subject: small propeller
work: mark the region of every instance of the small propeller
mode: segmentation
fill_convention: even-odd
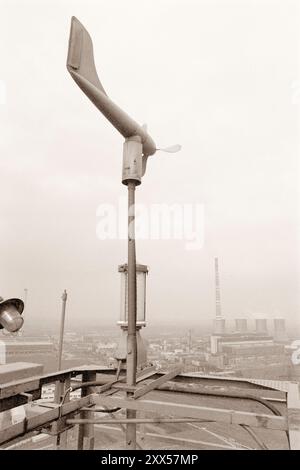
[[[155,150],[169,153],[176,153],[181,150],[182,146],[178,144],[175,144],[175,145],[164,148],[158,149]],[[143,156],[142,165],[142,176],[144,176],[146,169],[147,162],[148,156]],[[145,128],[145,125],[143,125],[143,128]]]
[[[177,144],[175,144],[175,145],[164,148],[157,148],[156,151],[161,151],[169,153],[176,153],[182,149],[181,145]],[[142,160],[142,176],[144,176],[146,169],[148,157],[148,155],[143,155]],[[143,131],[147,132],[147,124],[144,123],[141,127],[142,127]]]
[[[175,153],[181,150],[181,145],[177,144],[175,144],[175,145],[164,148],[157,149],[157,150],[169,153]]]

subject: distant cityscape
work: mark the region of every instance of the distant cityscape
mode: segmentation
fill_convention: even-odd
[[[216,322],[210,334],[195,334],[191,328],[182,333],[176,332],[167,332],[151,334],[141,333],[147,344],[148,362],[159,368],[167,368],[173,364],[182,364],[183,372],[192,372],[206,374],[232,375],[241,377],[256,378],[266,378],[282,380],[297,380],[300,376],[300,366],[292,363],[292,354],[294,349],[292,343],[293,338],[289,338],[286,332],[285,320],[277,318],[268,321],[264,319],[256,319],[255,324],[250,329],[246,318],[235,319],[234,327],[225,331],[225,321]],[[115,353],[122,336],[116,326],[114,333],[111,329],[81,334],[80,332],[66,331],[64,337],[62,364],[65,369],[80,365],[99,364],[106,366],[115,366]],[[58,335],[48,335],[42,334],[32,336],[21,331],[17,336],[11,336],[1,335],[0,355],[2,363],[10,363],[24,361],[43,365],[45,373],[57,371],[58,341]]]
[[[288,381],[300,383],[300,364],[293,359],[298,343],[297,331],[281,317],[269,318],[259,315],[255,318],[248,318],[242,314],[237,318],[228,318],[222,311],[220,281],[218,259],[215,257],[215,316],[207,323],[183,328],[175,324],[159,328],[151,327],[144,328],[146,321],[137,322],[137,369],[142,373],[144,369],[156,371],[169,371],[181,365],[181,373],[197,380],[202,379],[226,380],[248,379],[259,385],[280,387]],[[35,325],[34,330],[26,325],[16,333],[0,332],[0,358],[1,370],[0,383],[14,382],[16,373],[19,378],[33,377],[56,372],[60,370],[71,370],[83,366],[117,369],[122,363],[126,368],[127,346],[127,314],[126,299],[121,312],[121,320],[114,326],[97,328],[71,329],[57,328],[57,330]],[[4,429],[35,415],[37,409],[29,403],[0,413],[0,429]],[[55,437],[42,432],[27,439],[17,439],[12,445],[4,448],[35,449],[56,449]],[[43,384],[35,402],[38,407],[50,407],[57,401],[57,383]],[[107,446],[120,446],[119,436],[113,428],[105,436]],[[77,448],[77,434],[72,428],[68,435],[68,449]],[[80,388],[70,392],[70,400],[79,401],[82,392]],[[102,442],[103,436],[101,425],[97,424],[95,430],[97,441]],[[149,442],[150,446],[157,448],[158,428],[152,427],[154,443]],[[194,436],[187,425],[181,428],[184,438]],[[225,429],[209,431],[223,440]],[[108,413],[102,412],[99,417],[109,417]],[[139,318],[144,318],[145,311],[139,312]],[[139,305],[144,308],[145,302],[143,297]],[[280,446],[285,444],[278,440],[275,445]],[[121,415],[124,419],[126,415],[123,409]],[[175,425],[171,432],[178,431]],[[238,433],[234,438],[239,441]]]
[[[215,315],[208,330],[195,329],[189,328],[185,330],[175,328],[154,330],[138,326],[138,356],[141,345],[146,356],[143,367],[147,363],[159,369],[167,369],[173,364],[181,364],[183,372],[226,376],[230,375],[247,378],[285,380],[300,380],[300,365],[292,361],[294,349],[293,342],[298,337],[291,337],[287,332],[285,318],[266,319],[261,315],[250,322],[244,314],[230,322],[222,313],[219,265],[218,258],[214,258],[215,284]],[[99,364],[115,368],[117,359],[126,359],[126,309],[124,304],[121,314],[123,320],[117,324],[122,328],[105,328],[82,331],[65,331],[63,337],[62,359],[61,366],[66,369],[82,365]],[[57,371],[58,367],[59,334],[48,334],[23,328],[14,336],[2,333],[0,347],[0,360],[1,364],[24,361],[43,365],[45,373]],[[144,300],[139,304],[144,306]]]
[[[267,379],[275,381],[300,381],[300,366],[292,362],[293,339],[286,332],[285,320],[277,318],[270,320],[260,318],[251,323],[245,318],[237,318],[233,323],[220,317],[212,321],[211,331],[200,333],[192,329],[178,331],[174,328],[163,332],[145,329],[142,334],[146,344],[148,365],[161,370],[169,370],[175,365],[182,365],[182,373],[187,373],[191,376],[232,377],[250,378],[263,385]],[[0,334],[0,357],[3,364],[14,364],[12,369],[3,370],[2,382],[12,381],[18,366],[18,377],[22,377],[22,366],[26,375],[35,376],[57,371],[59,334],[51,335],[21,330],[16,336]],[[85,365],[97,364],[103,367],[107,366],[116,367],[117,363],[115,355],[123,340],[121,331],[116,327],[112,328],[84,332],[76,331],[65,331],[64,338],[62,364],[62,369],[70,369]],[[42,433],[23,439],[15,440],[13,444],[4,446],[5,448],[22,449],[55,449],[55,437]],[[29,404],[0,413],[0,429],[8,427],[34,415],[36,409]],[[46,407],[55,401],[55,384],[43,385],[40,397],[36,403]],[[105,434],[106,446],[120,446],[119,434],[112,431]],[[77,449],[77,434],[73,428],[68,435],[68,449]],[[96,440],[103,443],[103,430],[100,425],[95,425]],[[153,427],[153,442],[149,440],[149,446],[157,447],[158,429]],[[78,400],[82,394],[79,388],[70,394],[70,400]],[[185,425],[181,430],[190,434],[189,427]],[[221,437],[226,432],[222,427]],[[276,446],[282,445],[281,441],[276,442]],[[100,413],[102,418],[107,415]]]

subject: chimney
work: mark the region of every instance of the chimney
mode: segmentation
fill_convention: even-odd
[[[216,306],[216,316],[214,322],[214,333],[217,334],[224,334],[225,332],[225,320],[222,316],[221,311],[220,287],[219,271],[218,260],[217,256],[214,261],[215,267],[215,284]]]

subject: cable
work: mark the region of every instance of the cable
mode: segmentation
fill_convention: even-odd
[[[204,390],[200,392],[197,390],[191,388],[188,392],[192,393],[209,396],[213,396],[227,398],[231,398],[246,399],[254,401],[260,403],[270,410],[274,415],[278,416],[282,416],[282,414],[278,408],[264,399],[253,395],[247,394],[241,394],[234,392],[229,392],[225,393],[216,391],[212,391]],[[268,448],[260,438],[256,434],[252,429],[245,425],[239,425],[242,427],[248,432],[259,446],[262,450],[268,450]],[[184,386],[180,386],[174,387],[174,385],[168,385],[166,384],[158,388],[163,389],[168,389],[174,391],[182,392],[186,392],[187,390]],[[285,431],[289,447],[290,447],[289,440],[289,436],[288,431]]]
[[[200,393],[201,395],[214,396],[228,397],[251,400],[260,403],[270,410],[274,415],[279,416],[283,416],[279,409],[275,406],[264,399],[253,395],[246,394],[242,395],[234,392],[230,392],[225,394],[222,392],[218,392],[214,391],[214,392],[205,391]],[[259,439],[254,431],[245,425],[241,425],[253,438],[259,446],[260,445],[264,450],[268,450],[265,444]],[[289,448],[290,444],[288,431],[285,432],[287,438]],[[191,390],[192,394],[194,392]]]
[[[92,386],[101,386],[103,385],[103,381],[89,381],[87,382],[82,382],[77,385],[73,386],[71,386],[65,391],[63,396],[59,405],[59,418],[61,418],[61,410],[67,396],[67,395],[73,391],[84,388]],[[121,368],[122,361],[120,359],[118,362],[118,366],[116,372],[116,377],[115,382],[119,379]],[[120,410],[122,408],[115,408],[111,409],[104,410],[101,412],[113,413]]]
[[[233,391],[224,393],[225,392],[203,390],[190,388],[189,390],[187,385],[177,384],[173,383],[165,384],[159,387],[158,386],[158,390],[172,391],[176,391],[180,393],[192,393],[201,395],[212,396],[227,398],[231,398],[246,399],[258,402],[267,407],[271,412],[277,416],[282,416],[282,415],[278,408],[264,399],[250,394],[241,394]]]
[[[264,443],[252,429],[246,425],[241,424],[240,426],[247,431],[258,445],[261,450],[269,450],[265,443]]]
[[[123,408],[117,407],[110,409],[107,408],[102,410],[97,410],[93,412],[102,413],[114,413],[119,411]],[[91,410],[92,411],[93,411],[92,407]]]

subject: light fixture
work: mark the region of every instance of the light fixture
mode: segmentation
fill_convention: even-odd
[[[10,332],[17,332],[23,326],[24,320],[21,315],[24,309],[24,305],[23,301],[17,298],[8,299],[4,301],[1,297],[0,300],[0,329],[5,329]]]

